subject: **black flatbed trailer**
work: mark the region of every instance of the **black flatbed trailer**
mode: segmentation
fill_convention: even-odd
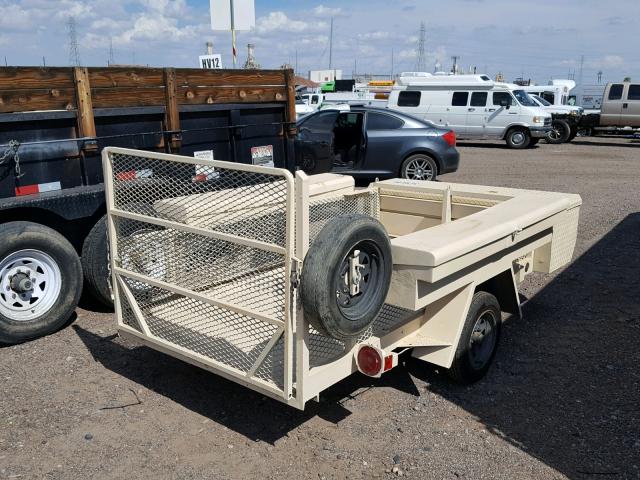
[[[116,146],[193,156],[197,152],[219,159],[245,163],[272,161],[274,166],[294,169],[295,89],[292,70],[259,70],[249,71],[127,67],[83,68],[0,67],[0,343],[14,343],[45,335],[63,326],[76,308],[84,284],[85,290],[103,303],[110,304],[111,300],[107,277],[104,188],[100,153],[105,146]],[[132,165],[131,178],[146,176],[153,168]]]

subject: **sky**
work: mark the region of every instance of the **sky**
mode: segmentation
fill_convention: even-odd
[[[597,0],[537,0],[533,2],[506,0],[363,0],[323,1],[256,0],[256,27],[250,31],[239,32],[237,41],[240,65],[246,58],[246,43],[256,44],[256,58],[263,68],[277,68],[286,63],[296,66],[298,72],[305,77],[310,69],[329,68],[329,37],[331,17],[334,21],[332,67],[342,69],[346,78],[354,72],[386,75],[415,69],[420,22],[426,25],[425,56],[428,71],[433,71],[438,63],[441,70],[449,70],[454,54],[465,71],[472,67],[493,77],[500,71],[508,81],[522,76],[543,84],[552,78],[565,78],[572,73],[579,79],[581,62],[584,84],[596,84],[598,72],[602,71],[602,81],[619,81],[628,76],[640,80],[640,54],[637,24],[640,13],[640,0],[619,0],[612,2]],[[232,67],[230,33],[211,31],[209,0],[0,0],[0,62],[5,55],[8,65],[70,65],[68,23],[70,15],[75,18],[80,58],[84,66],[102,66],[107,64],[112,44],[115,63],[157,66],[198,67],[197,57],[205,52],[205,41],[213,41],[215,53],[221,53],[224,67]]]

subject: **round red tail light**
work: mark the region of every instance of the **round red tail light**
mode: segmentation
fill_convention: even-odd
[[[381,372],[383,364],[383,359],[379,351],[373,347],[364,344],[359,350],[357,356],[357,361],[358,369],[363,373],[369,376],[378,376]]]

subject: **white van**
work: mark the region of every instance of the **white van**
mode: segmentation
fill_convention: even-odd
[[[575,96],[571,96],[570,92],[574,89],[576,85],[575,81],[566,79],[556,79],[550,81],[548,85],[530,85],[519,87],[530,95],[536,95],[542,98],[554,106],[570,106],[572,101],[575,105]]]
[[[510,148],[524,148],[535,145],[540,139],[545,138],[551,128],[551,115],[543,110],[517,85],[493,82],[487,75],[475,75],[427,76],[418,79],[414,75],[407,77],[400,76],[397,86],[391,92],[388,103],[388,107],[454,130],[460,139],[504,139]]]

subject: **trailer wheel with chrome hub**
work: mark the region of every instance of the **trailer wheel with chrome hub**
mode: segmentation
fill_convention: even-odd
[[[376,219],[363,215],[353,214],[336,217],[327,223],[312,243],[303,263],[301,282],[301,294],[305,315],[313,327],[321,333],[340,340],[346,340],[356,337],[369,327],[382,308],[389,288],[392,268],[390,243],[384,227]]]
[[[11,222],[0,226],[0,342],[10,344],[17,343],[51,333],[65,324],[76,307],[81,293],[82,272],[79,259],[71,244],[57,232],[45,226],[29,222]]]

